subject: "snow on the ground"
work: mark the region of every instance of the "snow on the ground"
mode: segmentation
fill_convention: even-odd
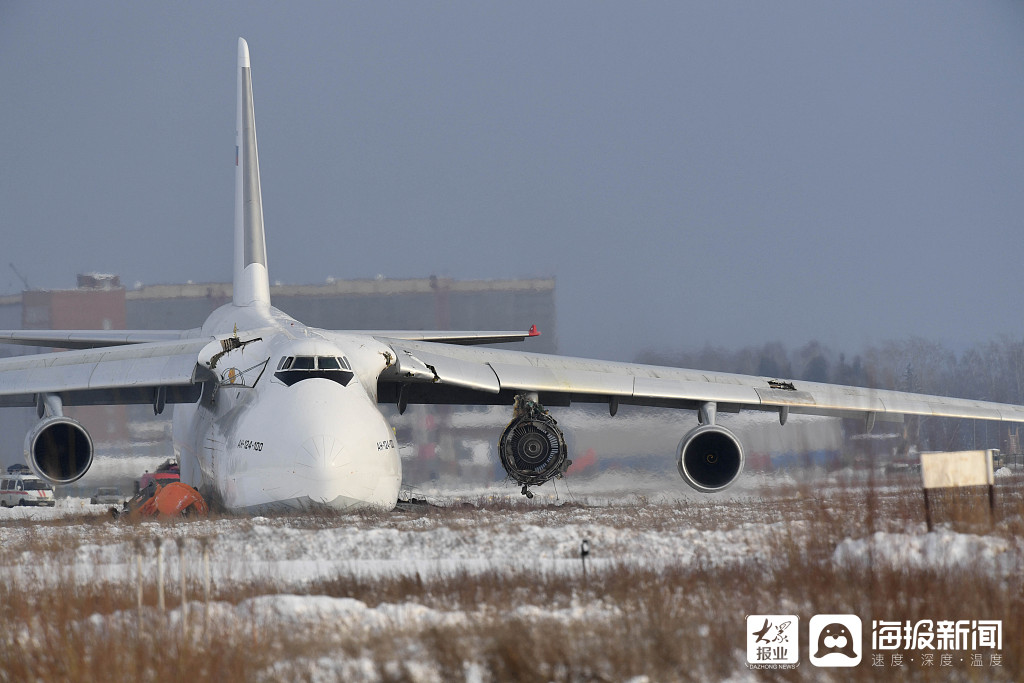
[[[536,499],[526,504],[517,490],[507,486],[421,489],[413,493],[446,507],[372,515],[237,517],[134,523],[112,520],[105,505],[90,505],[87,499],[59,499],[55,508],[0,509],[0,581],[35,590],[72,583],[107,582],[134,591],[141,557],[144,581],[152,586],[157,573],[157,548],[162,548],[168,586],[173,590],[183,571],[193,586],[202,584],[208,567],[214,589],[264,583],[268,591],[236,602],[191,603],[189,616],[229,630],[233,624],[272,623],[292,633],[307,633],[329,623],[339,633],[350,627],[370,634],[400,627],[423,632],[487,618],[480,612],[426,606],[412,601],[370,605],[357,599],[298,594],[313,581],[337,577],[460,576],[491,572],[580,573],[580,542],[589,541],[588,571],[599,571],[608,566],[764,567],[774,540],[800,543],[812,532],[807,522],[765,520],[766,500],[790,497],[798,483],[786,476],[753,475],[718,499],[738,508],[729,525],[696,520],[688,505],[695,500],[713,510],[710,497],[694,494],[678,482],[656,477],[629,480],[627,475],[609,473],[575,482],[572,488],[538,487]],[[912,525],[903,533],[876,533],[868,537],[840,539],[830,560],[838,566],[855,567],[870,562],[897,567],[944,569],[962,567],[996,576],[1015,575],[1024,564],[1024,538],[958,533],[944,527],[927,534],[922,525]],[[372,678],[374,662],[358,657],[279,661],[267,679],[330,680]],[[613,619],[616,606],[598,601],[547,608],[529,604],[509,606],[508,613],[528,622],[548,618],[567,627]],[[101,630],[117,619],[136,619],[136,611],[93,616],[88,623]],[[827,499],[829,487],[838,485],[834,474],[821,482],[815,493]],[[459,503],[512,502],[522,506],[462,507]],[[467,662],[466,680],[482,680],[473,662]],[[181,607],[168,612],[168,624],[181,623]],[[899,496],[898,485],[882,489]],[[750,672],[738,669],[736,678],[747,678]]]
[[[318,522],[314,517],[241,517],[133,524],[109,518],[109,505],[92,505],[83,498],[59,498],[56,507],[0,509],[0,575],[44,585],[60,580],[121,582],[136,576],[139,555],[148,574],[155,572],[156,548],[162,545],[168,572],[178,572],[179,543],[183,544],[187,572],[197,572],[205,549],[214,583],[268,581],[287,587],[335,576],[422,576],[531,569],[552,572],[579,572],[581,541],[589,541],[592,568],[613,564],[721,567],[764,562],[766,542],[786,534],[798,540],[807,532],[802,521],[766,523],[757,508],[773,495],[791,495],[792,480],[785,476],[747,475],[741,484],[714,498],[752,511],[733,525],[694,525],[686,510],[688,501],[710,502],[710,497],[694,493],[677,481],[614,472],[577,481],[570,498],[563,484],[535,488],[538,496],[520,510],[460,508],[458,502],[524,501],[518,490],[507,486],[419,490],[412,493],[448,507],[368,518],[340,516]],[[846,538],[835,547],[834,562],[850,565],[870,559],[898,565],[944,567],[967,561],[990,572],[1020,565],[1024,552],[1024,540],[956,533],[942,528],[935,533],[876,534],[869,538]],[[83,516],[89,523],[45,524],[46,520]],[[817,492],[830,485],[827,478]],[[29,549],[42,543],[45,550]]]
[[[312,580],[337,576],[416,576],[525,570],[574,573],[580,570],[579,548],[584,539],[589,540],[591,567],[613,564],[659,564],[722,566],[764,559],[761,548],[769,534],[793,532],[779,524],[750,523],[731,529],[698,529],[681,522],[672,525],[670,510],[666,522],[639,529],[626,522],[642,523],[644,514],[623,515],[610,508],[553,508],[519,512],[478,510],[450,514],[450,520],[411,516],[390,521],[385,516],[377,526],[342,518],[324,529],[292,525],[292,518],[237,518],[185,521],[174,524],[147,522],[137,526],[114,521],[71,527],[0,526],[0,547],[11,550],[41,539],[60,539],[66,546],[61,551],[41,553],[26,550],[0,570],[0,574],[12,572],[37,586],[70,578],[78,582],[130,580],[136,573],[135,554],[140,551],[149,572],[154,571],[157,543],[163,547],[168,572],[177,573],[179,541],[185,544],[187,571],[197,571],[204,544],[208,546],[213,580],[218,583],[267,580],[296,587]],[[134,539],[140,535],[144,540],[141,550]]]
[[[0,527],[0,575],[41,587],[70,579],[76,582],[121,582],[135,580],[140,556],[148,579],[155,575],[157,548],[162,546],[166,570],[176,577],[182,545],[186,573],[196,577],[208,565],[214,584],[270,582],[285,590],[330,577],[433,576],[531,570],[558,573],[580,572],[580,543],[586,538],[590,547],[589,564],[595,571],[610,565],[724,567],[766,562],[768,542],[787,535],[798,542],[807,532],[803,521],[765,523],[754,507],[765,502],[740,489],[727,498],[735,504],[752,506],[748,520],[723,527],[714,524],[695,526],[680,502],[656,505],[643,495],[622,500],[599,497],[607,482],[599,480],[583,498],[597,505],[545,504],[541,498],[523,509],[468,509],[450,505],[460,499],[475,502],[512,497],[509,491],[481,495],[480,491],[434,492],[427,496],[450,504],[439,512],[382,514],[378,517],[335,517],[325,521],[300,517],[241,517],[133,524],[108,518],[109,506],[89,504],[87,499],[60,499],[56,507],[0,510],[0,520],[19,520]],[[1022,564],[1024,540],[956,533],[942,528],[934,533],[877,533],[868,538],[847,538],[838,543],[833,556],[835,563],[886,562],[894,566],[945,567],[968,562],[982,571],[1002,572]],[[80,524],[36,524],[32,522],[92,514],[92,521]]]
[[[54,507],[13,507],[0,509],[0,523],[10,520],[45,521],[80,515],[86,515],[107,514],[112,505],[92,505],[89,498],[64,497],[55,499]]]
[[[837,564],[852,566],[872,563],[889,567],[917,569],[932,568],[951,569],[960,568],[974,572],[982,572],[997,576],[1003,576],[1017,571],[1024,563],[1024,539],[957,533],[947,529],[941,528],[932,533],[918,534],[888,533],[878,532],[867,538],[845,539],[837,545],[833,557]]]

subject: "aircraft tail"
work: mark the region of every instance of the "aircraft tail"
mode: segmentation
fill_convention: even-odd
[[[257,148],[254,118],[249,53],[246,41],[239,37],[238,46],[238,66],[236,132],[235,240],[234,245],[233,302],[237,306],[269,305],[270,299]]]

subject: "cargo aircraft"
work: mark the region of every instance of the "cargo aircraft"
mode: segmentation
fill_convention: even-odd
[[[378,406],[395,403],[401,413],[409,403],[505,405],[511,420],[498,439],[500,463],[524,493],[564,473],[569,461],[563,433],[545,407],[584,403],[606,404],[612,419],[621,405],[680,408],[682,439],[673,455],[682,479],[699,492],[719,492],[736,480],[744,467],[744,445],[716,419],[720,413],[753,410],[773,412],[784,425],[790,413],[863,417],[868,429],[877,420],[899,421],[907,414],[1024,422],[1024,406],[770,378],[574,358],[488,348],[480,345],[524,339],[534,332],[333,331],[309,327],[271,306],[248,45],[238,39],[233,300],[213,312],[200,328],[184,331],[0,331],[0,341],[62,350],[0,360],[0,406],[36,406],[39,420],[25,438],[25,460],[42,479],[58,485],[76,481],[89,470],[95,449],[86,428],[63,412],[65,406],[108,404],[150,404],[157,415],[173,404],[173,443],[182,478],[227,510],[251,512],[279,508],[395,506],[401,482],[401,465],[394,432]]]

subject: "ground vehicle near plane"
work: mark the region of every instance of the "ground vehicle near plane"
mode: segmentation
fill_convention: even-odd
[[[42,480],[30,471],[28,467],[19,464],[10,466],[4,476],[0,477],[0,506],[5,507],[28,506],[46,506],[53,507],[55,503],[53,486]]]
[[[393,430],[377,405],[393,402],[401,412],[411,403],[503,405],[513,410],[513,419],[499,437],[500,463],[524,492],[563,474],[570,461],[562,432],[547,408],[581,402],[605,404],[613,418],[621,405],[657,406],[696,412],[696,424],[687,425],[673,457],[683,481],[700,492],[726,489],[741,474],[746,456],[740,440],[717,420],[718,413],[751,410],[772,412],[784,425],[792,413],[863,417],[867,426],[913,414],[1024,422],[1024,407],[987,402],[758,377],[480,348],[480,344],[526,339],[531,332],[336,331],[308,327],[271,306],[248,45],[238,40],[233,301],[214,311],[200,328],[184,331],[0,331],[0,341],[71,350],[0,360],[0,405],[35,406],[39,420],[25,440],[25,459],[42,478],[57,484],[76,481],[92,466],[93,443],[85,427],[63,413],[63,406],[94,404],[149,404],[158,415],[170,404],[174,406],[173,436],[182,482],[197,488],[209,501],[229,509],[254,511],[269,508],[395,506],[402,471]]]
[[[124,497],[121,491],[116,487],[101,487],[96,489],[90,499],[90,504],[119,505],[124,501]]]
[[[209,511],[207,503],[196,489],[176,480],[161,484],[159,480],[153,479],[130,499],[124,502],[121,509],[112,508],[111,513],[116,519],[123,513],[135,518],[158,517],[192,516],[194,515],[205,516]]]

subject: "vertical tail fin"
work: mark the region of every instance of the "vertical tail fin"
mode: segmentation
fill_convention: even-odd
[[[233,302],[236,306],[269,305],[270,299],[256,137],[255,128],[249,54],[246,40],[238,38],[238,68],[236,130],[235,242],[234,247]]]

